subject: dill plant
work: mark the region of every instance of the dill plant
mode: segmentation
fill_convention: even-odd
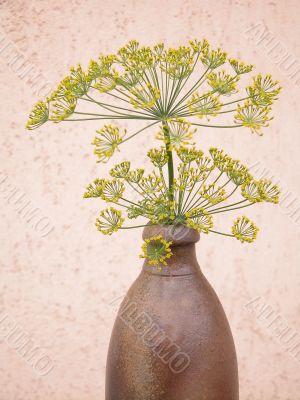
[[[223,232],[214,228],[214,215],[248,207],[261,202],[279,203],[279,188],[270,181],[253,177],[246,166],[219,149],[211,148],[208,155],[196,148],[193,139],[198,128],[230,129],[244,127],[261,136],[263,128],[267,127],[272,119],[270,115],[272,106],[280,91],[278,83],[269,75],[264,77],[260,74],[251,78],[247,86],[239,86],[241,76],[251,73],[253,66],[228,57],[221,49],[212,50],[206,39],[190,41],[188,45],[175,48],[166,48],[162,42],[152,47],[142,46],[136,41],[131,41],[113,55],[102,55],[96,60],[91,60],[86,71],[80,65],[71,69],[69,75],[62,80],[55,91],[43,101],[39,101],[33,108],[27,123],[28,130],[36,129],[48,121],[56,123],[71,121],[106,120],[110,121],[98,129],[92,143],[98,162],[105,163],[128,141],[149,130],[155,130],[158,147],[149,149],[148,156],[154,169],[147,174],[143,168],[132,169],[130,161],[124,161],[110,169],[111,179],[95,179],[86,189],[84,198],[99,198],[110,203],[110,207],[102,210],[96,221],[96,227],[101,233],[109,235],[118,230],[144,226],[151,224],[175,225],[182,224],[206,234],[211,232],[233,237],[243,242],[254,242],[258,231],[256,225],[243,215],[234,220],[231,231]],[[143,257],[149,258],[152,264],[164,264],[171,254],[170,243],[159,236],[148,239],[143,246]],[[138,131],[129,133],[110,122],[123,119],[147,122]],[[125,216],[129,219],[143,218],[147,220],[136,225],[124,226]],[[126,190],[136,194],[134,199],[126,197]],[[225,116],[231,123],[221,124]],[[174,168],[176,157],[178,166]]]

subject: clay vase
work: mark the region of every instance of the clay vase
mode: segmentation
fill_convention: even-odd
[[[227,319],[219,299],[201,271],[196,258],[195,244],[200,238],[198,231],[181,226],[146,226],[143,233],[143,239],[158,235],[173,241],[172,249],[173,255],[168,261],[168,266],[159,270],[145,262],[142,271],[129,290],[121,305],[113,330],[109,348],[106,373],[106,400],[239,400],[237,359],[233,339]]]

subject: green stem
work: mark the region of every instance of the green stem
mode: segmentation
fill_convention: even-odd
[[[191,123],[191,125],[196,126],[208,127],[213,128],[232,128],[241,127],[244,125],[240,124],[226,126],[218,125],[209,125],[203,124]]]
[[[237,205],[241,204],[249,200],[245,199],[243,200],[242,200],[238,202],[233,203],[228,205],[216,208],[212,210],[207,211],[209,212],[216,211],[223,209],[224,209]]]
[[[189,202],[188,201],[191,194],[193,190],[197,184],[197,183],[194,184],[192,189],[183,207],[183,212],[186,212],[190,210],[192,208],[190,207],[194,200],[197,195],[202,188],[205,183],[211,174],[212,172],[212,170],[210,170],[202,182],[199,182],[200,184],[199,188],[196,191],[193,195]]]
[[[163,120],[162,124],[167,155],[168,157],[168,168],[169,188],[169,200],[172,202],[174,199],[174,173],[173,156],[170,144],[170,130],[168,124],[164,121]]]
[[[141,132],[152,126],[153,126],[159,122],[160,121],[157,121],[153,123],[149,125],[148,125],[145,127],[139,130],[125,139],[123,140],[121,144],[122,144],[127,141],[129,140],[140,133]]]
[[[239,186],[236,186],[234,190],[232,191],[231,192],[229,195],[224,198],[223,202],[227,200],[229,198],[235,193]],[[214,205],[210,205],[206,207],[205,206],[206,212],[209,208],[214,207]],[[232,205],[229,205],[221,207],[222,208],[231,206]]]
[[[228,234],[216,231],[210,229],[209,231],[213,233],[215,233],[221,235],[230,237],[234,237],[234,235],[230,234]]]
[[[144,225],[140,225],[128,227],[121,227],[118,229],[131,229],[143,227],[150,226],[154,226],[158,224],[146,224]]]
[[[223,209],[218,211],[214,211],[212,209],[209,213],[209,214],[213,214],[225,212],[231,211],[247,207],[254,205],[256,203],[251,203],[243,206],[231,208]]]
[[[172,113],[180,110],[179,106],[196,90],[200,87],[199,86],[205,81],[202,81],[202,80],[206,75],[210,68],[208,67],[197,81],[192,87],[179,101],[176,105],[170,112],[171,115]]]

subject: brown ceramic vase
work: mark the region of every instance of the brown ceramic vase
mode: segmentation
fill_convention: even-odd
[[[195,230],[180,226],[176,227],[160,226],[147,226],[143,233],[143,238],[159,235],[173,242],[172,249],[173,255],[168,261],[168,267],[163,267],[161,271],[145,262],[142,271],[129,290],[121,305],[113,330],[109,348],[106,375],[106,400],[239,400],[237,359],[233,339],[227,319],[218,297],[202,273],[196,259],[195,244],[199,239],[199,233]]]

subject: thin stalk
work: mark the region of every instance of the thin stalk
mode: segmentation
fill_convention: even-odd
[[[234,235],[230,234],[228,234],[220,232],[213,230],[210,229],[209,231],[213,233],[215,233],[221,235],[230,237],[234,237]]]
[[[149,120],[153,121],[153,120],[157,121],[156,118],[145,118],[129,116],[109,116],[107,117],[102,117],[96,118],[98,117],[92,118],[73,119],[66,119],[59,121],[58,121],[54,119],[49,119],[49,121],[56,122],[60,122],[77,121],[83,121],[94,120],[98,120],[117,119],[130,119]]]
[[[187,92],[170,112],[171,115],[174,112],[178,111],[178,108],[182,102],[184,102],[193,92],[199,88],[199,87],[204,81],[201,80],[203,79],[210,68],[208,67],[204,72],[197,82],[193,85],[191,89]]]
[[[144,225],[139,225],[128,227],[121,227],[118,229],[131,229],[144,227],[149,226],[154,226],[158,224],[146,224]]]
[[[223,103],[223,106],[225,106],[236,103],[242,101],[246,100],[252,97],[250,96],[248,96],[240,99],[225,103]]]
[[[198,207],[206,201],[208,201],[207,200],[200,197],[190,206],[189,210],[193,208]],[[222,170],[220,173],[210,185],[214,185],[220,178],[223,174]],[[216,193],[226,185],[227,184],[225,184],[216,191],[212,193],[212,195]],[[200,190],[199,188],[198,193]],[[198,205],[199,200],[200,202]]]
[[[210,212],[215,211],[228,208],[236,205],[241,204],[247,201],[247,199],[244,199],[244,200],[234,203],[232,203],[232,204],[220,207],[217,208],[213,210],[208,211]]]
[[[122,144],[127,141],[129,140],[140,133],[141,132],[153,126],[154,126],[154,125],[159,123],[159,121],[157,121],[153,123],[149,125],[148,125],[145,127],[139,130],[130,136],[123,140],[121,144]]]
[[[199,126],[213,128],[232,128],[241,127],[244,125],[240,124],[226,126],[218,125],[209,125],[203,124],[191,123],[191,125],[195,126]]]
[[[178,108],[179,103],[176,107],[174,111],[173,109],[172,112],[175,111],[178,113],[178,112],[182,112],[186,110],[192,105],[197,103],[200,99],[205,97],[208,94],[203,94],[202,96],[193,102],[189,103],[190,104],[185,104]],[[243,100],[243,99],[239,100],[238,100],[226,103],[226,105],[235,103],[236,102]],[[234,81],[237,77],[239,75],[235,75],[229,82]],[[210,94],[213,94],[217,92],[216,88],[215,90],[210,91]],[[198,89],[203,82],[204,84],[204,81],[200,83],[197,88]],[[194,92],[196,90],[195,88]]]
[[[162,123],[165,142],[166,150],[168,157],[168,168],[169,188],[169,199],[172,203],[174,199],[174,173],[173,156],[170,143],[170,130],[168,125],[164,120]]]
[[[191,207],[190,206],[193,201],[203,186],[204,184],[207,180],[211,174],[212,173],[212,169],[211,171],[209,171],[207,175],[203,181],[201,183],[198,189],[193,195],[189,202],[188,201],[189,198],[193,190],[196,185],[196,182],[195,184],[191,190],[191,191],[188,197],[185,202],[184,206],[183,207],[183,212],[184,212],[188,211]]]
[[[183,83],[181,87],[181,91],[183,88],[186,84],[189,79],[193,73],[195,69],[195,68],[200,56],[200,53],[198,53],[193,65],[192,70],[191,68],[191,73],[187,76]]]
[[[189,112],[175,115],[177,116],[176,117],[182,118],[187,117],[198,116],[199,114],[199,112],[195,112],[197,111],[193,112]],[[217,112],[214,112],[205,114],[205,116],[210,116],[208,115],[216,116],[222,114],[224,114],[234,112],[236,111],[236,109],[233,109],[229,110]],[[204,114],[203,115],[204,117]]]
[[[94,113],[84,112],[74,111],[73,114],[86,115],[101,117],[107,118],[114,117],[118,118],[120,116],[116,115],[115,116],[113,115],[102,114]]]
[[[150,115],[139,111],[137,111],[130,109],[112,105],[100,102],[97,101],[87,94],[86,93],[86,97],[91,101],[105,109],[109,110],[107,111],[115,112],[120,115],[128,115],[121,112],[119,112],[115,110],[114,109],[126,111],[137,114],[146,115],[144,116],[148,116]],[[81,99],[83,100],[87,100],[82,97]],[[110,109],[113,108],[113,110]]]
[[[180,189],[179,193],[178,204],[178,214],[180,214],[182,209],[182,204],[184,200],[186,189],[182,190]],[[189,174],[190,169],[191,167],[191,163],[188,164],[188,169],[187,173]],[[185,163],[183,170],[183,176],[186,170],[186,165]],[[186,180],[184,183],[186,184]],[[186,186],[185,184],[184,186]]]
[[[180,92],[182,87],[181,88],[181,84],[183,81],[183,75],[184,69],[182,66],[182,70],[178,79],[177,78],[177,82],[174,93],[173,94],[170,99],[167,110],[167,112],[169,115],[172,114],[172,111],[170,111],[174,103]],[[174,80],[175,82],[175,78],[173,78]]]
[[[227,196],[225,197],[223,201],[225,201],[233,195],[238,188],[240,186],[236,186],[234,190]],[[215,205],[211,205],[205,208],[207,210]],[[223,207],[227,207],[229,206],[225,206]]]
[[[142,74],[141,77],[144,82],[147,88],[147,82],[149,83],[150,87],[149,89],[148,89],[153,97],[154,94],[152,90],[152,87],[151,82],[146,72],[144,72],[144,76]],[[163,111],[161,107],[160,103],[156,98],[155,102],[155,106],[153,108],[156,112],[158,115],[163,113]],[[143,87],[145,93],[147,94],[147,90]],[[143,77],[145,76],[145,78]],[[144,79],[146,78],[146,80]]]
[[[215,211],[212,210],[208,213],[210,214],[214,214],[218,213],[231,211],[247,207],[254,205],[256,203],[249,203],[251,204],[247,204],[243,206],[231,208],[221,210],[213,212]]]

